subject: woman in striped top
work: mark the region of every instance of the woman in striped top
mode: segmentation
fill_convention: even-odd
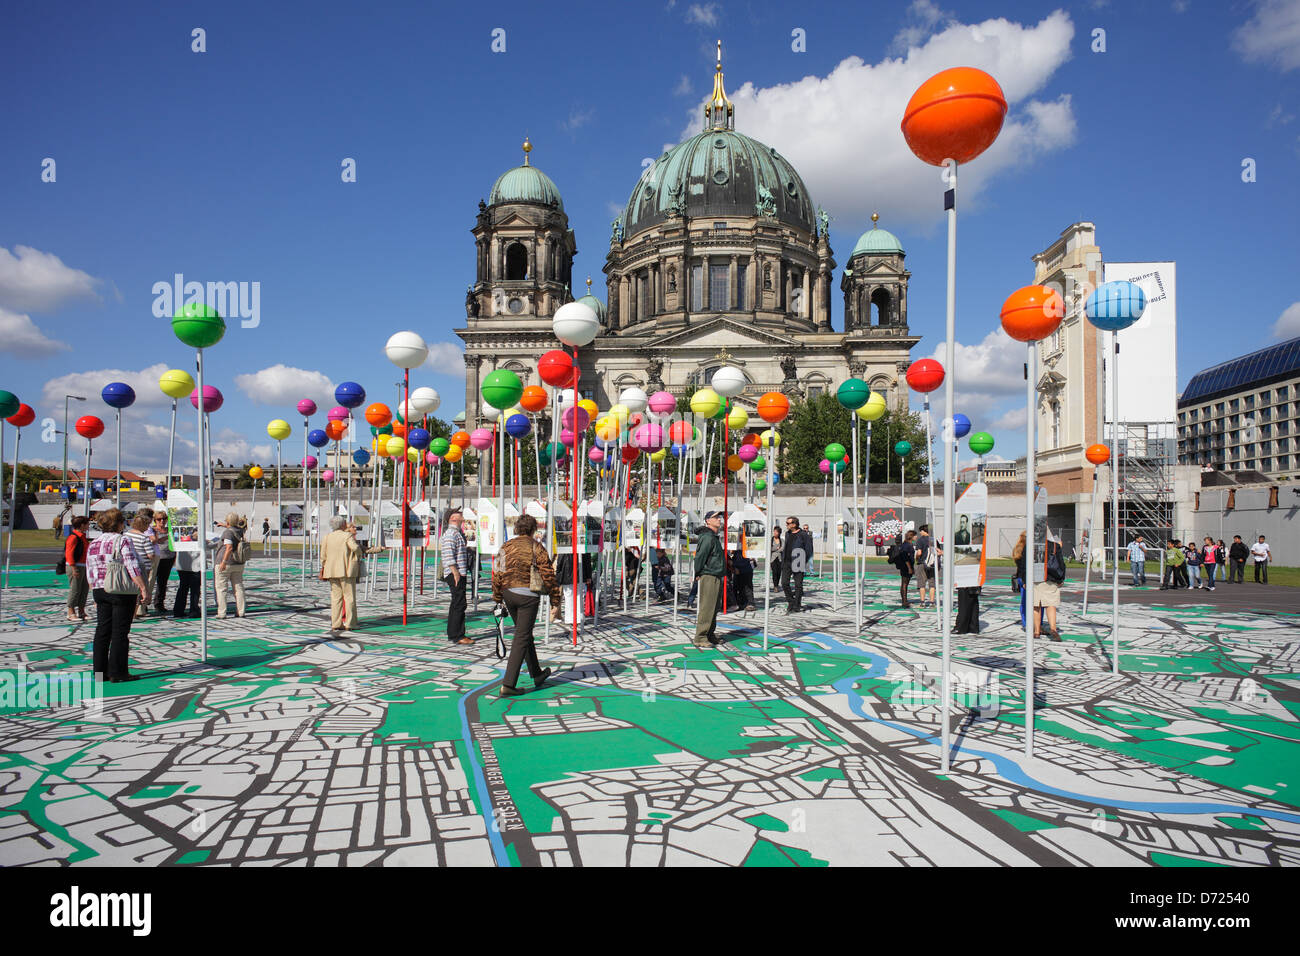
[[[125,536],[130,543],[140,565],[141,577],[145,580],[147,589],[152,578],[153,569],[156,561],[154,543],[150,533],[151,513],[142,509],[133,520]],[[148,602],[147,596],[138,602],[135,611],[135,618],[142,618],[147,614]]]

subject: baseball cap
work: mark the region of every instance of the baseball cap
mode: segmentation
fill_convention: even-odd
[[[705,516],[705,520],[709,520],[716,517],[723,517],[723,512],[719,510],[714,510],[708,512]]]

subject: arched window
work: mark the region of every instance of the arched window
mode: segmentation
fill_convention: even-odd
[[[506,280],[523,280],[527,278],[528,260],[528,251],[521,242],[514,242],[506,249]]]
[[[1052,442],[1051,447],[1056,448],[1060,447],[1060,439],[1061,409],[1059,401],[1052,401],[1050,405],[1051,417],[1051,430]]]
[[[885,326],[891,324],[892,310],[892,297],[886,289],[877,289],[872,293],[870,302],[872,315],[870,324],[876,326]]]

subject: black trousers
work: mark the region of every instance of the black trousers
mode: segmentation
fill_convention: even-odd
[[[465,618],[467,603],[466,593],[467,577],[462,574],[459,584],[455,583],[452,576],[448,574],[443,579],[450,592],[450,602],[447,621],[447,636],[449,641],[458,641],[466,637]]]
[[[535,649],[533,631],[540,606],[540,596],[535,594],[523,595],[507,590],[502,597],[514,623],[514,633],[503,683],[510,688],[516,687],[522,666],[526,662],[531,676],[536,682],[542,670]]]
[[[788,608],[796,610],[802,608],[804,572],[787,572],[784,577],[783,590],[786,597]]]
[[[752,573],[743,575],[737,574],[736,579],[736,607],[741,610],[754,603],[753,578]]]
[[[1240,560],[1230,559],[1229,566],[1229,573],[1228,578],[1229,582],[1244,583],[1244,568],[1245,560]]]
[[[172,557],[158,557],[154,601],[154,606],[159,613],[165,611],[165,604],[168,579],[176,559]]]
[[[908,606],[908,591],[910,582],[912,575],[900,572],[901,581],[900,586],[901,599],[904,606]]]
[[[979,632],[979,587],[957,588],[957,615],[954,633],[962,634]]]
[[[178,583],[173,608],[173,616],[185,616],[189,614],[199,617],[201,610],[200,604],[201,596],[201,576],[199,572],[177,569]]]
[[[97,618],[93,644],[93,670],[109,679],[124,677],[128,674],[129,633],[139,596],[135,594],[122,595],[109,593],[101,588],[95,588],[92,593],[97,609]]]
[[[1268,584],[1267,562],[1258,562],[1254,564],[1254,583]],[[1261,572],[1262,574],[1262,583],[1261,580]]]

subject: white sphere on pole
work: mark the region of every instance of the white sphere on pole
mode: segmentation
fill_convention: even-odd
[[[647,408],[648,397],[644,390],[635,386],[624,389],[620,394],[618,403],[625,406],[631,414],[642,412]]]
[[[496,422],[501,414],[501,410],[485,402],[481,402],[481,414],[483,419],[490,422]]]
[[[710,384],[713,390],[724,397],[730,398],[738,395],[745,389],[746,381],[743,371],[733,366],[723,366],[716,371],[712,377]]]
[[[436,390],[427,386],[412,390],[410,397],[410,403],[419,415],[432,414],[440,405],[440,395]]]
[[[385,353],[389,360],[399,368],[410,369],[419,366],[426,361],[428,354],[428,348],[424,339],[418,334],[412,331],[402,331],[392,335],[385,346]]]
[[[560,408],[564,409],[572,407],[576,404],[577,399],[573,389],[564,389],[559,392],[558,399]]]
[[[599,330],[599,323],[596,313],[586,304],[577,301],[567,303],[558,309],[553,319],[553,333],[563,344],[577,348],[584,347],[593,341]]]

